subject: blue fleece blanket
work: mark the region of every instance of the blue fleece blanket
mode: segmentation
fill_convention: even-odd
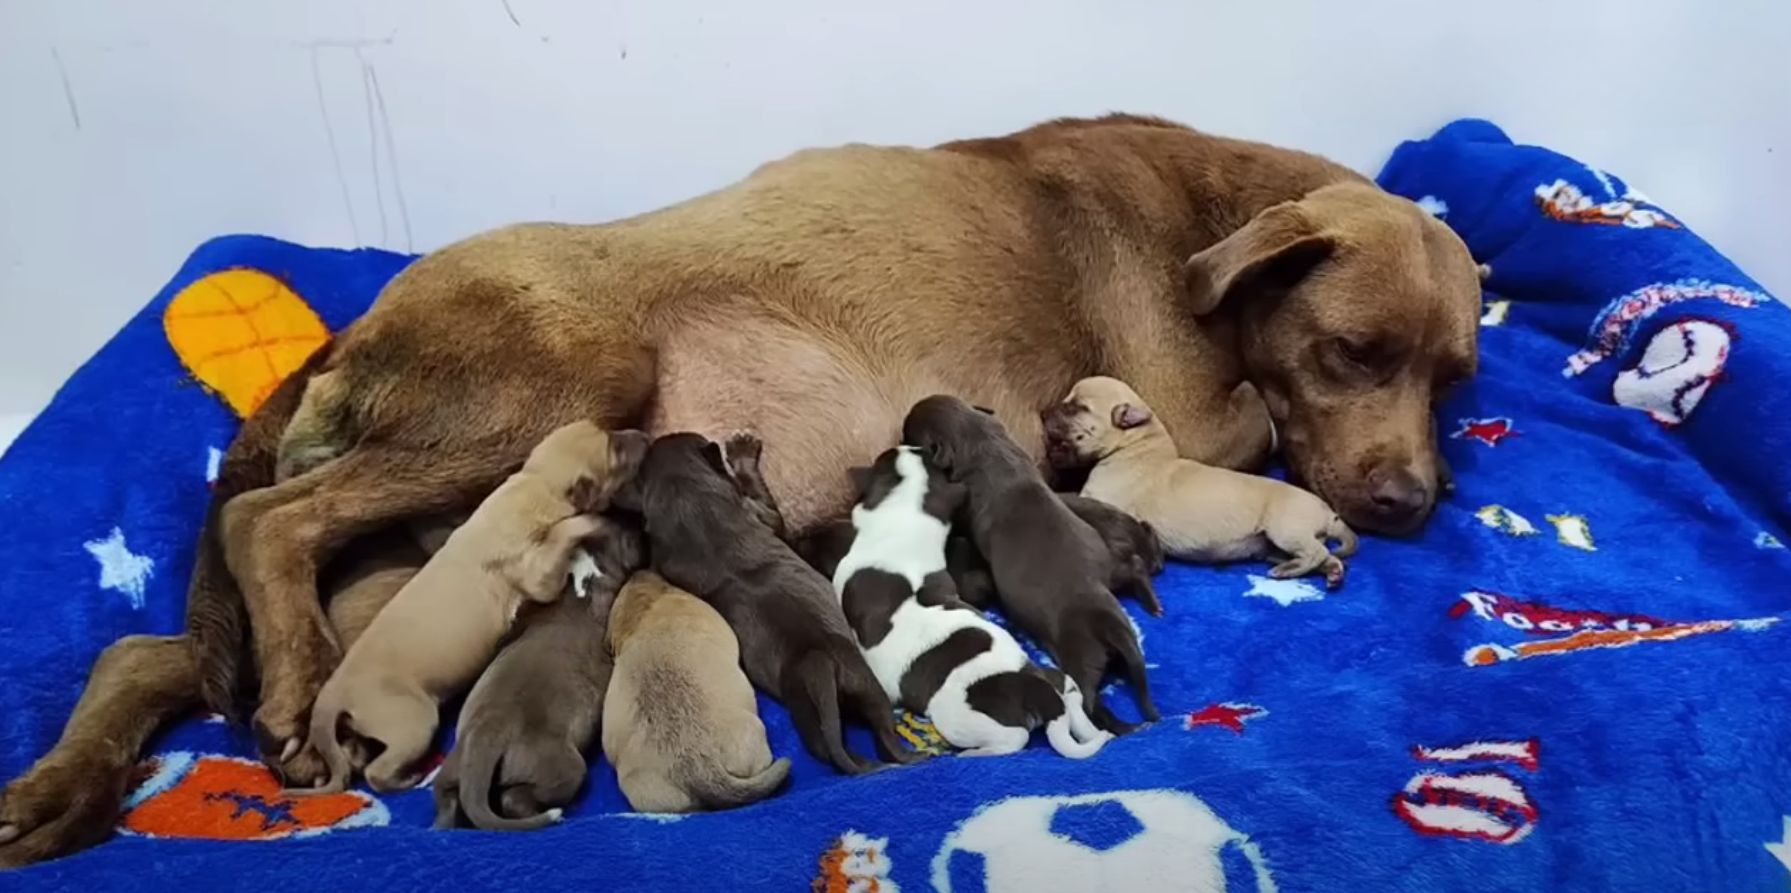
[[[1480,377],[1442,406],[1440,442],[1460,485],[1418,539],[1368,539],[1342,591],[1267,579],[1263,567],[1170,567],[1159,580],[1167,617],[1136,617],[1166,720],[1078,763],[1035,748],[1002,760],[945,758],[860,779],[838,778],[803,754],[781,708],[765,704],[774,751],[797,759],[793,786],[775,799],[733,812],[676,819],[627,814],[611,771],[599,761],[587,796],[563,825],[528,835],[429,831],[430,792],[283,800],[240,730],[197,716],[158,738],[116,839],[72,858],[0,877],[4,888],[477,889],[485,888],[824,891],[1135,891],[1536,890],[1785,891],[1791,876],[1791,551],[1791,314],[1674,217],[1613,176],[1545,149],[1515,145],[1487,122],[1463,121],[1396,151],[1381,181],[1453,225],[1488,268]],[[0,463],[0,661],[0,777],[13,777],[52,744],[99,649],[122,633],[178,631],[192,547],[218,457],[241,416],[330,331],[351,321],[409,258],[371,251],[314,250],[252,236],[203,245],[148,307],[75,376]],[[917,746],[936,745],[921,719],[902,720]]]

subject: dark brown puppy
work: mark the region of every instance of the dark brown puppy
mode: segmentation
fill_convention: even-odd
[[[1145,718],[1153,722],[1160,716],[1150,697],[1143,658],[1133,628],[1110,588],[1110,553],[1100,534],[1069,509],[1047,486],[1034,463],[993,415],[955,397],[938,394],[916,403],[904,421],[903,441],[926,450],[934,463],[968,488],[966,512],[970,534],[977,548],[988,561],[1001,604],[1011,619],[1045,650],[1082,691],[1091,693],[1090,713],[1098,726],[1121,735],[1135,727],[1117,718],[1099,699],[1100,681],[1114,656],[1121,660]]]
[[[1108,548],[1108,586],[1114,593],[1131,592],[1151,614],[1159,616],[1164,612],[1151,578],[1164,567],[1164,557],[1159,539],[1149,525],[1102,501],[1061,492],[1058,496],[1078,517],[1095,529]],[[994,581],[987,563],[968,534],[955,530],[946,543],[947,572],[956,586],[961,600],[980,609],[997,604]],[[829,578],[854,541],[855,531],[850,520],[842,519],[823,524],[792,542],[799,555]],[[964,525],[962,516],[954,523]]]
[[[555,822],[585,782],[588,766],[584,755],[596,738],[612,667],[605,640],[610,609],[623,582],[644,563],[642,536],[633,527],[606,517],[601,531],[583,546],[595,565],[596,578],[570,581],[575,590],[548,605],[531,607],[518,621],[519,632],[499,653],[471,691],[461,712],[454,746],[433,785],[437,811],[435,827],[454,827],[463,813],[476,827],[488,830],[530,830]]]
[[[778,698],[787,708],[806,748],[845,773],[862,773],[873,766],[845,748],[840,706],[843,697],[867,723],[890,758],[905,763],[913,756],[903,749],[893,724],[893,706],[864,661],[830,584],[782,541],[776,507],[759,494],[751,500],[731,476],[720,446],[698,435],[685,433],[663,436],[653,443],[634,483],[618,494],[618,505],[641,512],[655,569],[669,582],[709,602],[726,619],[740,641],[743,667],[754,685]],[[756,462],[757,442],[742,439],[730,448]]]

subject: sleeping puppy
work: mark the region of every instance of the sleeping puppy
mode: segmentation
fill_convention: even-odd
[[[902,763],[911,760],[894,728],[892,704],[866,665],[827,580],[802,561],[780,537],[781,518],[760,480],[750,498],[734,480],[719,446],[694,433],[662,436],[652,444],[633,484],[618,494],[618,504],[642,514],[654,567],[668,582],[699,597],[718,610],[737,635],[747,678],[785,704],[806,748],[844,773],[863,773],[873,766],[845,748],[840,708],[843,697],[869,725],[890,757]],[[731,445],[745,468],[756,476],[757,441],[741,437]]]
[[[851,514],[856,540],[836,569],[832,583],[874,674],[892,700],[929,718],[943,739],[972,757],[1014,753],[1026,747],[1032,731],[1043,726],[1052,748],[1065,757],[1084,758],[1096,754],[1112,735],[1096,729],[1084,711],[1081,690],[1060,672],[1033,665],[1011,634],[959,599],[947,570],[945,548],[951,521],[965,500],[965,489],[928,464],[915,447],[901,446],[884,452],[869,469],[853,474],[862,498]]]
[[[1170,556],[1190,561],[1221,562],[1264,557],[1278,551],[1287,557],[1269,571],[1274,578],[1296,577],[1322,570],[1329,586],[1340,586],[1346,572],[1342,558],[1354,554],[1358,538],[1318,496],[1280,480],[1217,468],[1181,457],[1166,428],[1130,386],[1114,378],[1094,377],[1077,382],[1064,400],[1042,413],[1049,457],[1054,465],[1092,467],[1081,493],[1126,510],[1154,528]],[[1340,541],[1335,555],[1328,546],[1331,540]]]
[[[741,669],[739,642],[725,620],[709,604],[671,585],[654,572],[644,571],[630,579],[617,599],[608,630],[608,643],[616,664],[603,714],[602,750],[617,772],[619,784],[631,807],[641,812],[680,813],[740,806],[768,797],[788,776],[790,760],[773,758],[751,684]]]
[[[354,734],[384,744],[384,750],[365,767],[367,780],[376,790],[389,791],[414,784],[413,764],[426,753],[438,723],[440,702],[463,691],[487,664],[524,601],[551,602],[562,593],[576,549],[603,526],[594,514],[633,473],[645,451],[646,437],[638,432],[607,433],[590,422],[577,422],[555,430],[535,447],[521,469],[486,498],[428,562],[377,615],[323,687],[313,707],[309,741],[329,768],[327,778],[315,791],[340,791],[348,782],[352,764],[338,739],[344,722]]]
[[[517,622],[519,630],[478,679],[461,710],[453,748],[434,783],[438,828],[454,827],[462,811],[475,827],[490,830],[530,830],[555,822],[577,794],[587,775],[586,753],[595,738],[611,676],[611,660],[604,640],[617,590],[644,561],[640,534],[630,526],[600,517],[601,529],[580,547],[589,558],[589,578],[582,580],[575,566],[570,584],[583,598],[561,597],[556,603],[526,611]],[[494,794],[502,816],[493,810]]]
[[[1150,697],[1144,664],[1134,629],[1110,588],[1110,555],[1099,533],[1079,518],[1048,488],[1035,465],[994,416],[952,396],[938,395],[917,402],[904,420],[903,440],[921,447],[937,465],[968,490],[967,514],[971,537],[990,567],[998,596],[1008,615],[1050,654],[1081,691],[1089,693],[1095,722],[1106,730],[1120,734],[1134,727],[1119,720],[1098,698],[1101,678],[1114,657],[1121,659],[1145,719],[1155,721],[1159,715]]]

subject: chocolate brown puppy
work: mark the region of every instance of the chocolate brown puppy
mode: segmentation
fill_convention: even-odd
[[[953,396],[935,395],[916,403],[903,423],[903,440],[927,451],[931,460],[969,490],[966,511],[971,538],[989,564],[999,599],[1010,618],[1044,648],[1083,692],[1098,693],[1107,667],[1117,656],[1133,686],[1142,716],[1154,722],[1159,716],[1150,696],[1143,659],[1132,625],[1109,587],[1111,555],[1099,532],[1075,515],[1048,487],[1031,459],[1009,436],[995,416]],[[1134,728],[1116,717],[1096,696],[1089,712],[1098,726],[1118,734]]]
[[[894,728],[892,704],[867,666],[828,581],[807,564],[780,538],[781,518],[764,494],[746,494],[732,476],[719,445],[693,433],[662,436],[652,444],[634,482],[617,494],[617,504],[642,514],[654,567],[668,582],[705,600],[727,620],[739,640],[743,666],[751,682],[784,703],[807,750],[844,773],[865,773],[873,765],[848,750],[844,744],[841,710],[843,700],[870,726],[888,757],[902,763],[911,759]],[[756,443],[746,438],[733,450],[756,456]]]
[[[1070,493],[1057,493],[1064,504],[1099,533],[1109,552],[1109,588],[1117,594],[1129,591],[1155,616],[1164,613],[1151,578],[1164,567],[1164,554],[1157,536],[1151,526],[1104,502]],[[946,540],[947,570],[964,602],[977,607],[990,607],[996,603],[995,585],[987,564],[969,535],[955,530]],[[851,549],[856,533],[850,520],[840,519],[819,526],[796,538],[791,544],[801,556],[825,576],[831,577],[842,557]]]
[[[591,564],[584,578],[574,569],[573,590],[552,604],[527,610],[518,620],[518,630],[476,682],[461,711],[453,747],[433,785],[437,807],[436,828],[454,827],[463,812],[475,827],[488,830],[530,830],[555,822],[581,789],[588,771],[586,756],[597,734],[613,667],[605,639],[614,601],[625,580],[644,563],[643,538],[633,526],[600,516],[600,528],[581,545]]]
[[[675,813],[731,808],[766,798],[784,781],[791,767],[788,759],[773,759],[752,687],[740,665],[740,646],[734,633],[713,607],[648,570],[631,578],[616,601],[607,637],[616,666],[604,708],[602,743],[605,756],[616,769],[619,784],[631,807],[642,812]]]

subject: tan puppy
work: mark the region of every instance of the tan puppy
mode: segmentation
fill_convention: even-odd
[[[1190,561],[1221,562],[1269,556],[1275,549],[1289,556],[1271,569],[1271,577],[1297,577],[1322,569],[1329,587],[1340,585],[1346,570],[1341,559],[1354,553],[1358,538],[1323,500],[1308,491],[1275,479],[1236,472],[1181,458],[1166,428],[1130,386],[1112,377],[1089,377],[1076,382],[1065,400],[1042,413],[1050,461],[1059,468],[1091,468],[1081,494],[1124,510],[1154,528],[1167,555]],[[1335,538],[1341,545],[1334,555],[1327,543]]]
[[[635,574],[622,589],[611,612],[607,639],[615,662],[601,722],[603,751],[617,771],[620,787],[634,810],[677,813],[733,807],[763,799],[782,783],[790,771],[788,758],[773,760],[751,686],[739,663],[739,644],[731,628],[713,607],[648,570]]]
[[[410,767],[425,754],[438,725],[439,702],[464,690],[488,664],[524,599],[549,603],[564,590],[575,551],[602,526],[591,513],[606,506],[616,487],[633,473],[645,451],[646,437],[634,431],[609,435],[591,422],[576,422],[553,431],[533,450],[521,470],[500,485],[445,542],[443,546],[376,616],[323,687],[311,714],[310,741],[329,769],[320,791],[342,790],[353,765],[340,742],[338,725],[345,720],[358,736],[383,743],[385,750],[367,764],[365,775],[375,790],[391,790],[415,783]]]

